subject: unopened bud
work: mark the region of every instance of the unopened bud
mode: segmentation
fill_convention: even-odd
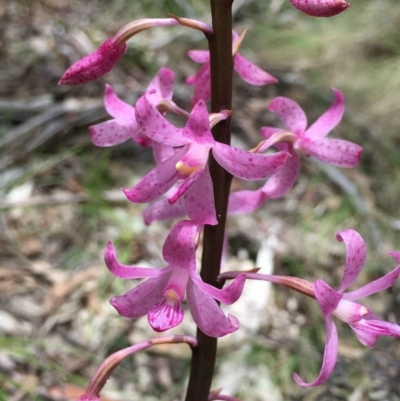
[[[351,5],[344,0],[290,0],[293,5],[298,9],[308,15],[316,17],[328,17],[336,15],[347,9]]]

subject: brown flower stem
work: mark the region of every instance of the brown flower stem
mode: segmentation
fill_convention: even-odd
[[[217,113],[223,110],[232,110],[232,79],[233,69],[232,46],[232,0],[211,0],[212,23],[213,35],[208,35],[211,69],[211,112]],[[224,242],[225,226],[229,193],[232,176],[228,173],[210,156],[209,166],[214,188],[214,194],[218,225],[214,226],[205,226],[204,230],[201,275],[203,281],[212,285],[218,286],[217,279],[220,269],[220,264]],[[186,401],[207,401],[210,391],[216,357],[217,345],[217,339],[207,336],[198,329],[197,333],[198,347],[194,349]],[[230,117],[215,126],[212,130],[215,140],[230,145]]]

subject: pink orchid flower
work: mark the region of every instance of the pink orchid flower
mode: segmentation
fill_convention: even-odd
[[[232,315],[225,316],[216,301],[226,304],[233,304],[239,298],[242,292],[245,280],[245,275],[238,276],[227,288],[218,289],[202,281],[196,269],[196,237],[199,227],[191,221],[185,220],[177,223],[167,237],[162,250],[163,258],[168,264],[165,268],[161,269],[122,265],[118,262],[113,244],[109,242],[105,251],[105,262],[108,268],[114,276],[125,279],[147,278],[148,279],[123,295],[113,297],[110,302],[120,315],[129,318],[138,318],[147,314],[149,322],[153,329],[160,332],[176,326],[182,321],[184,313],[182,307],[182,303],[186,292],[188,305],[195,322],[204,333],[212,337],[220,337],[237,330],[239,326],[237,319]]]
[[[204,64],[195,75],[187,78],[186,83],[194,86],[194,94],[192,100],[192,105],[196,104],[201,99],[205,101],[209,100],[211,97],[211,80],[210,57],[209,51],[203,50],[190,50],[188,53],[189,57],[194,61],[198,63]],[[243,39],[233,30],[233,45],[234,68],[243,80],[248,83],[255,86],[260,86],[278,83],[278,80],[271,75],[261,69],[244,57],[237,53],[237,49],[240,41]]]
[[[325,382],[331,374],[336,364],[338,347],[338,336],[332,316],[335,316],[350,326],[361,343],[366,346],[373,347],[379,336],[389,336],[400,337],[400,326],[394,323],[382,321],[369,309],[355,301],[388,288],[394,284],[400,273],[400,253],[390,251],[389,255],[395,258],[398,264],[396,268],[384,276],[356,290],[344,293],[347,288],[355,282],[364,264],[366,257],[366,248],[363,240],[359,233],[350,229],[341,231],[336,235],[339,242],[343,241],[346,247],[346,261],[344,273],[338,291],[334,290],[322,280],[317,280],[312,287],[324,317],[327,331],[325,348],[322,365],[319,375],[314,381],[306,383],[295,373],[294,377],[295,381],[302,386],[317,386]]]
[[[136,203],[145,203],[159,198],[172,188],[167,197],[169,203],[173,204],[183,196],[187,213],[190,219],[199,224],[217,224],[212,183],[207,164],[209,152],[212,151],[214,157],[218,163],[230,173],[236,177],[248,180],[262,180],[274,174],[285,162],[288,156],[287,152],[281,152],[271,155],[254,153],[235,148],[215,141],[211,133],[209,117],[204,101],[199,101],[193,109],[184,128],[178,128],[171,124],[154,106],[150,98],[156,95],[154,91],[147,93],[139,99],[136,105],[136,118],[139,125],[147,136],[154,141],[168,146],[179,147],[173,155],[160,163],[133,188],[124,192],[129,200]],[[228,117],[226,110],[213,119],[213,124]],[[173,187],[175,183],[179,184]]]
[[[232,215],[238,215],[252,212],[263,205],[266,200],[280,197],[290,190],[297,178],[300,170],[300,160],[299,153],[314,157],[318,160],[337,166],[345,168],[355,167],[359,162],[363,149],[358,145],[345,140],[324,138],[341,121],[344,111],[344,97],[339,90],[333,89],[335,96],[334,102],[328,110],[323,114],[307,129],[307,118],[301,107],[293,100],[283,97],[276,97],[267,108],[278,115],[287,129],[281,129],[273,127],[262,127],[261,134],[267,139],[258,151],[261,152],[273,145],[282,151],[287,151],[290,155],[283,167],[269,179],[263,187],[254,191],[238,191],[230,195],[228,211]]]
[[[143,146],[152,146],[152,140],[143,134],[136,120],[135,111],[135,107],[130,105],[119,99],[113,89],[110,85],[106,85],[104,100],[105,107],[108,113],[115,118],[89,127],[89,130],[93,144],[100,147],[107,147],[116,145],[122,143],[131,138],[137,143]],[[161,68],[148,86],[147,90],[156,90],[156,95],[150,99],[155,107],[164,101],[172,101],[173,89],[175,74],[173,71],[166,68]]]
[[[320,17],[328,17],[336,15],[347,9],[351,5],[344,0],[290,0],[293,5],[298,9],[303,12],[311,16]]]

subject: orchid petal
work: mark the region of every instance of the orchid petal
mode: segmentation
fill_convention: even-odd
[[[111,85],[107,84],[106,83],[104,97],[104,102],[105,108],[108,114],[115,118],[119,118],[126,119],[129,115],[129,119],[135,120],[135,108],[127,103],[121,100],[117,95]]]
[[[212,150],[214,157],[218,163],[230,173],[236,177],[248,180],[262,180],[276,173],[279,168],[284,164],[288,156],[288,152],[280,152],[270,155],[254,153],[235,148],[228,145],[217,142],[216,143]]]
[[[360,234],[356,231],[351,229],[347,229],[337,233],[336,237],[339,242],[344,242],[346,249],[346,261],[344,273],[338,291],[342,292],[348,287],[354,283],[358,276],[361,271],[366,259],[366,248],[365,243],[363,239]]]
[[[288,157],[285,163],[266,183],[261,189],[261,190],[265,195],[268,199],[273,199],[278,198],[286,194],[292,187],[297,178],[300,171],[300,157],[293,149],[289,149],[289,153],[292,157]]]
[[[120,144],[133,137],[138,134],[141,130],[137,123],[133,114],[133,119],[114,119],[110,120],[94,125],[88,127],[90,134],[92,143],[97,146],[102,147],[108,147]]]
[[[208,224],[209,225],[216,225],[218,222],[216,216],[213,185],[208,166],[206,166],[202,173],[198,177],[194,185],[190,186],[184,195],[184,200],[187,214],[190,219],[197,224],[202,225]]]
[[[148,313],[148,319],[149,323],[154,330],[158,332],[162,332],[177,326],[182,322],[184,315],[181,302],[179,301],[172,301],[165,297],[163,299],[152,307],[152,308]]]
[[[152,144],[153,156],[157,165],[163,162],[175,154],[175,149],[171,146],[165,145],[161,143],[151,141],[153,142]]]
[[[332,319],[330,318],[325,318],[326,330],[326,341],[322,365],[320,372],[318,376],[313,382],[307,383],[302,380],[296,372],[293,376],[296,383],[302,386],[307,387],[314,387],[319,385],[325,382],[333,372],[337,360],[338,342],[338,337],[336,327]]]
[[[170,271],[162,270],[166,273],[158,277],[150,278],[145,281],[121,296],[115,296],[110,299],[110,303],[117,311],[120,315],[129,318],[138,318],[147,314],[155,304],[161,301],[162,297],[162,293],[169,280],[171,273]]]
[[[156,108],[153,104],[158,97],[159,96],[156,91],[151,91],[146,93],[138,99],[135,107],[136,117],[138,124],[148,137],[157,142],[172,146],[181,146],[187,143],[182,133],[182,129],[177,128],[166,119]]]
[[[176,202],[197,180],[203,173],[205,169],[197,169],[199,170],[193,172],[177,185],[170,191],[167,197],[168,202],[172,204]]]
[[[104,253],[104,257],[105,263],[110,272],[115,276],[120,278],[127,279],[136,279],[150,277],[156,277],[164,274],[172,268],[168,268],[163,269],[149,268],[137,266],[132,266],[126,265],[119,263],[116,256],[116,252],[113,243],[110,241],[108,241],[107,246]]]
[[[277,97],[272,101],[268,107],[269,110],[277,114],[280,118],[284,125],[293,133],[297,135],[301,135],[305,132],[307,125],[307,118],[303,110],[297,103],[290,99],[285,97]]]
[[[327,284],[323,280],[319,279],[314,283],[314,289],[315,295],[323,314],[324,318],[326,319],[334,312],[343,296],[343,294],[334,290]]]
[[[196,324],[203,333],[211,337],[221,337],[233,332],[239,328],[239,321],[232,315],[225,316],[225,315],[215,300],[212,296],[204,292],[190,279],[189,279],[187,287],[187,300],[191,313]]]
[[[210,55],[209,51],[205,50],[189,50],[187,54],[194,62],[204,64],[202,63],[206,63],[210,61]]]
[[[363,286],[356,290],[344,294],[344,299],[351,301],[355,301],[359,299],[364,298],[377,292],[382,291],[390,287],[395,283],[398,278],[400,274],[400,264],[395,269],[388,273],[384,276],[369,283]]]
[[[175,218],[182,217],[186,215],[185,201],[184,198],[180,198],[173,204],[169,203],[166,198],[162,198],[155,201],[145,208],[143,212],[143,218],[146,225],[149,225],[156,221],[161,221]],[[191,218],[194,222],[198,223],[198,222]]]
[[[264,193],[261,189],[253,191],[249,190],[238,191],[231,193],[229,197],[228,210],[228,215],[232,216],[237,215],[247,214],[253,212],[262,206],[268,197]]]
[[[241,55],[237,53],[234,58],[234,68],[241,78],[246,82],[252,85],[256,86],[260,86],[270,84],[274,84],[279,83],[277,79],[254,64]]]
[[[318,160],[328,163],[335,166],[346,168],[352,168],[358,165],[362,151],[362,147],[349,141],[338,139],[314,138],[310,138],[302,135],[296,142],[295,147],[309,155],[314,157]]]
[[[374,335],[379,336],[384,335],[382,336],[387,336],[400,337],[400,326],[395,323],[378,320],[367,320],[363,319],[352,325],[360,330],[363,330],[368,333]]]
[[[187,141],[201,145],[209,146],[213,146],[215,142],[210,129],[209,116],[204,100],[200,100],[194,107],[191,112],[188,120],[183,130],[183,136]]]
[[[341,120],[344,113],[345,107],[344,96],[338,89],[332,88],[334,92],[335,97],[334,101],[329,109],[316,120],[307,130],[304,135],[310,138],[324,137],[333,129],[339,124]]]
[[[358,324],[350,324],[350,326],[354,332],[358,340],[365,346],[372,348],[375,344],[379,336],[378,335],[367,332],[363,329],[361,329],[356,325]]]
[[[183,156],[187,151],[189,147],[185,147],[180,149],[172,156],[170,158],[159,164],[153,169],[136,185],[131,189],[123,189],[123,192],[130,201],[136,203],[145,203],[156,199],[160,197],[169,189],[170,189],[179,178],[178,172],[176,169],[176,164]]]
[[[246,279],[246,275],[242,274],[238,275],[228,286],[222,289],[219,289],[213,286],[202,281],[199,275],[196,271],[192,271],[190,276],[194,283],[201,291],[205,292],[210,295],[215,299],[225,304],[230,305],[237,301],[241,296]]]
[[[196,75],[187,79],[186,83],[190,85],[194,85],[194,92],[191,104],[193,106],[200,100],[208,101],[211,97],[211,72],[210,65],[211,64],[207,63],[200,68]]]
[[[175,267],[179,267],[190,270],[195,270],[196,266],[195,253],[196,249],[195,238],[197,234],[198,226],[190,220],[184,220],[177,223],[172,229],[165,240],[162,251],[164,260]]]
[[[175,77],[175,73],[171,70],[162,66],[147,88],[147,91],[155,90],[157,95],[153,97],[149,97],[149,100],[153,102],[154,106],[157,106],[161,101],[166,100],[172,100],[173,92],[173,86]]]

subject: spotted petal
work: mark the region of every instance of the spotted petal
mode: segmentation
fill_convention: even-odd
[[[183,134],[186,140],[189,142],[212,147],[215,143],[215,142],[210,129],[209,116],[204,100],[200,100],[193,108],[191,112],[187,122],[183,130]]]
[[[274,84],[279,83],[277,79],[254,64],[241,55],[237,53],[234,58],[234,68],[243,80],[248,83],[255,86],[260,86],[270,84]]]
[[[147,88],[147,92],[148,91],[156,90],[156,96],[148,98],[156,105],[163,100],[172,100],[173,92],[173,86],[175,77],[175,73],[171,70],[162,66]]]
[[[104,100],[106,110],[114,119],[99,124],[93,125],[88,128],[91,136],[92,142],[97,146],[103,147],[112,146],[122,143],[138,134],[141,130],[136,121],[135,108],[119,99],[112,87],[107,84],[105,89]]]
[[[344,242],[346,249],[346,261],[345,268],[341,283],[338,290],[339,292],[343,292],[346,288],[353,284],[357,278],[365,262],[366,258],[366,248],[365,243],[363,239],[360,234],[356,231],[351,229],[347,229],[337,233],[336,237],[339,242]]]
[[[187,143],[182,134],[182,129],[177,128],[166,119],[156,108],[154,104],[159,97],[155,89],[144,94],[137,102],[135,107],[136,117],[138,124],[148,137],[157,142],[171,146],[181,146]]]
[[[297,103],[292,100],[285,97],[277,97],[272,101],[268,107],[269,110],[278,114],[281,120],[288,130],[297,135],[303,134],[307,127],[307,118],[303,110]]]
[[[340,167],[347,168],[352,168],[358,165],[362,151],[362,147],[349,141],[338,139],[316,138],[310,138],[302,135],[298,140],[294,146],[309,155],[314,157],[318,160]]]
[[[212,150],[214,157],[221,166],[225,168],[228,172],[237,177],[248,180],[261,180],[267,178],[276,173],[278,169],[282,167],[288,156],[288,152],[280,152],[270,155],[261,154],[249,152],[217,142],[216,143]]]
[[[186,212],[190,219],[197,224],[202,225],[208,224],[209,225],[215,225],[218,223],[216,215],[213,186],[212,180],[209,171],[208,166],[206,166],[203,172],[199,176],[194,184],[190,186],[190,187],[183,196],[184,197]]]
[[[130,201],[136,203],[145,203],[157,199],[167,192],[177,181],[179,177],[176,167],[177,162],[182,158],[187,151],[189,147],[184,147],[178,150],[175,154],[163,162],[159,164],[144,177],[143,177],[141,181],[131,189],[123,189],[123,192]]]

